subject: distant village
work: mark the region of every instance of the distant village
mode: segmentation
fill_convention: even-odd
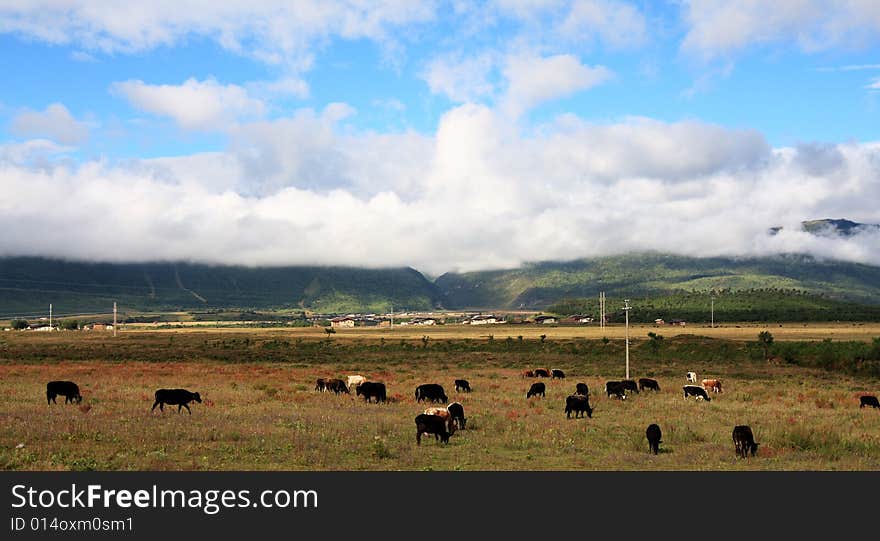
[[[369,327],[457,325],[521,325],[526,324],[549,325],[580,325],[599,324],[599,318],[588,315],[575,315],[564,317],[519,312],[502,314],[488,313],[462,313],[404,312],[396,314],[366,314],[354,313],[345,315],[327,314],[313,314],[305,317],[306,325],[339,329],[362,327]],[[47,318],[42,317],[33,321],[13,320],[13,326],[3,329],[7,331],[15,330],[41,332],[61,330],[108,331],[124,327],[125,323],[118,323],[116,328],[112,322],[103,321],[80,323],[68,321],[54,324]],[[654,326],[686,326],[686,321],[681,319],[655,319]],[[155,321],[135,324],[138,326],[151,325],[187,325],[195,322],[184,322]],[[211,321],[203,321],[198,324],[209,325]],[[289,323],[275,322],[281,326]],[[250,321],[240,323],[254,323]]]

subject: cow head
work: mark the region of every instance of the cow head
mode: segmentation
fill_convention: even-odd
[[[83,398],[81,394],[78,393],[78,394],[73,397],[74,402],[78,404],[82,402]]]
[[[203,402],[202,401],[198,392],[194,393],[193,394],[193,400],[199,403]]]

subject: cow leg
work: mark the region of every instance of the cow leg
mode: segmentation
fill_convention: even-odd
[[[160,404],[157,400],[153,405],[151,409],[151,412],[155,410],[156,406]]]
[[[417,445],[420,445],[421,437],[421,430],[417,428],[417,432],[416,437],[417,441]]]
[[[189,404],[183,404],[183,408],[184,406],[188,411],[191,416],[191,410],[188,405]]]

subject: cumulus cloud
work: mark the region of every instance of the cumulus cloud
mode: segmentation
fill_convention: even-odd
[[[89,131],[86,124],[75,119],[64,105],[60,103],[52,103],[43,111],[26,110],[20,113],[11,120],[10,131],[13,135],[20,137],[45,137],[66,145],[76,145],[84,142],[88,139]]]
[[[446,54],[432,60],[425,69],[422,77],[428,85],[432,93],[441,94],[456,102],[475,102],[494,94],[495,86],[491,78],[492,72],[495,68],[496,54],[484,52],[467,58],[463,53]]]
[[[265,104],[260,100],[250,97],[244,88],[233,84],[223,85],[212,79],[201,81],[191,78],[180,85],[151,85],[139,80],[132,80],[114,83],[110,91],[126,98],[132,106],[142,111],[170,118],[183,128],[193,130],[210,130],[223,129],[240,118],[261,116],[265,111]]]
[[[582,64],[578,58],[569,54],[563,54],[545,57],[527,53],[509,56],[503,71],[509,85],[502,106],[506,111],[515,116],[545,101],[567,96],[603,83],[613,75],[609,69],[603,66],[590,67]]]
[[[314,47],[329,38],[368,39],[380,42],[393,41],[392,31],[406,24],[430,21],[434,16],[434,2],[412,2],[404,0],[381,0],[367,3],[349,0],[231,0],[220,2],[205,2],[201,0],[159,0],[139,3],[135,10],[127,2],[108,2],[103,0],[51,1],[10,0],[0,6],[0,30],[19,34],[54,44],[71,44],[89,50],[111,53],[140,51],[176,44],[192,35],[211,39],[228,50],[274,64],[283,64],[299,71],[310,65]]]
[[[608,46],[615,48],[627,48],[639,46],[647,40],[646,23],[644,16],[635,6],[620,2],[604,0],[578,0],[572,3],[571,10],[565,18],[561,25],[561,32],[568,37],[581,40],[586,39],[598,39]]]
[[[761,0],[686,0],[683,17],[688,29],[682,44],[682,49],[696,55],[709,58],[731,54],[755,45],[777,42],[795,42],[802,50],[810,52],[824,50],[838,46],[857,47],[875,43],[880,35],[880,3],[869,1],[838,2],[831,0],[775,0],[771,6]]]
[[[341,115],[352,112],[340,104],[321,111],[302,109],[289,117],[241,124],[233,129],[231,146],[223,152],[151,160],[63,162],[37,167],[0,152],[0,226],[5,231],[45,230],[49,235],[4,235],[0,241],[0,254],[25,254],[121,261],[184,260],[252,265],[317,264],[381,266],[410,265],[430,273],[515,266],[524,262],[656,250],[689,255],[763,255],[795,251],[880,265],[880,235],[867,233],[840,240],[811,236],[797,230],[801,220],[820,217],[845,217],[868,223],[880,223],[880,144],[804,145],[792,148],[771,148],[759,133],[692,121],[671,123],[639,118],[598,125],[568,115],[529,132],[503,114],[486,106],[467,104],[446,112],[434,134],[352,132],[339,126]],[[767,235],[768,227],[782,225],[779,235]]]
[[[869,83],[866,87],[867,89],[876,90],[880,90],[880,77],[873,79],[871,83]]]

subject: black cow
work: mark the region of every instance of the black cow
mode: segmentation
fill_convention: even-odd
[[[659,383],[655,380],[650,378],[640,378],[638,381],[638,386],[640,391],[647,389],[649,390],[660,391]]]
[[[605,385],[606,393],[609,398],[613,395],[622,400],[626,398],[625,389],[621,381],[608,381]]]
[[[638,384],[633,380],[621,380],[620,382],[625,390],[630,390],[638,394],[639,390]]]
[[[876,408],[880,408],[880,404],[877,397],[873,395],[863,395],[859,397],[860,399],[860,409],[866,406],[870,406]]]
[[[544,368],[538,368],[540,369],[536,369],[533,371],[535,377],[550,377],[550,371]]]
[[[447,430],[445,419],[437,415],[419,414],[415,419],[417,430],[416,435],[417,445],[420,445],[422,433],[435,434],[435,439],[439,439],[444,443],[448,443],[449,439],[453,432]]]
[[[527,394],[527,399],[532,396],[536,396],[540,394],[543,398],[545,396],[545,392],[546,388],[544,382],[538,382],[532,384]]]
[[[711,400],[706,391],[703,387],[695,385],[683,385],[684,397],[686,400],[688,396],[693,396],[697,398],[697,399],[701,398],[707,401]]]
[[[164,404],[174,405],[178,405],[178,414],[184,406],[190,414],[192,414],[188,404],[194,401],[199,403],[203,402],[202,401],[198,392],[194,393],[184,389],[160,389],[155,392],[155,402],[151,409],[151,413],[158,404],[160,411],[164,411]]]
[[[583,383],[577,383],[576,385],[576,389],[575,394],[586,396],[589,396],[589,390],[587,384]]]
[[[367,381],[356,387],[356,395],[364,397],[365,401],[370,402],[374,396],[376,399],[376,403],[382,402],[386,402],[386,388],[384,383],[378,382],[371,382]]]
[[[343,393],[350,394],[350,391],[347,386],[345,382],[341,379],[328,379],[325,383],[325,387],[327,391],[333,392],[338,395],[338,394]]]
[[[575,394],[567,397],[565,409],[566,417],[570,419],[570,413],[575,412],[575,418],[582,417],[585,412],[587,417],[591,418],[593,410],[590,406],[588,397],[585,395]]]
[[[74,403],[81,403],[82,399],[79,388],[74,382],[68,381],[52,381],[47,383],[46,390],[47,404],[56,403],[56,396],[61,395],[65,396],[65,404],[73,402]]]
[[[747,454],[750,452],[751,456],[755,456],[759,444],[755,442],[751,428],[747,425],[739,425],[734,428],[732,435],[735,446],[735,451],[738,457],[747,458]]]
[[[447,406],[447,411],[449,412],[451,419],[457,423],[460,429],[465,429],[466,421],[464,414],[464,410],[462,405],[458,402],[453,402]]]
[[[415,396],[418,402],[425,400],[444,403],[448,401],[448,398],[442,386],[438,384],[422,384],[424,385],[419,385],[415,391]]]
[[[661,439],[662,433],[660,427],[656,424],[650,424],[646,430],[646,436],[649,443],[649,448],[651,452],[655,455],[659,453],[659,444],[661,443]]]
[[[317,391],[324,392],[327,390],[326,387],[327,380],[324,378],[317,378],[316,383],[315,390]]]
[[[565,374],[562,370],[558,369],[552,369],[551,372],[551,378],[565,379]]]
[[[455,383],[455,389],[457,393],[462,391],[467,392],[472,392],[468,381],[463,379],[456,379],[454,383]]]

